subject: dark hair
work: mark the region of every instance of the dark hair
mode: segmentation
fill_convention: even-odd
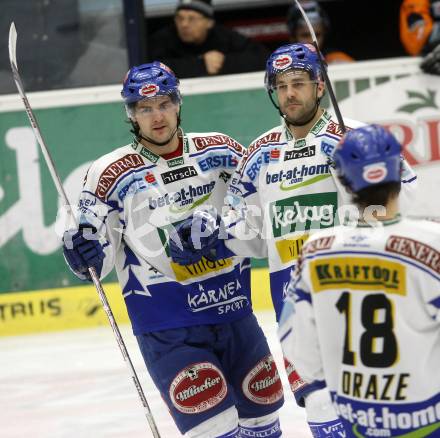
[[[385,206],[391,199],[395,197],[400,193],[401,187],[401,182],[396,182],[395,181],[376,185],[378,186],[370,186],[360,190],[356,193],[352,193],[353,202],[361,208],[365,208],[371,205],[380,205]]]
[[[130,131],[136,138],[137,140],[139,137],[140,129],[139,125],[130,118],[129,119],[125,121],[130,124],[131,124],[132,129],[130,129]],[[128,111],[132,112],[135,110],[137,103],[138,102],[134,102],[132,103],[126,104]]]

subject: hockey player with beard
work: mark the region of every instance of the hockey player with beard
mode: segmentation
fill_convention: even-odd
[[[440,375],[438,371],[440,360],[440,228],[438,223],[404,218],[399,215],[399,194],[401,187],[401,146],[391,134],[378,125],[371,125],[349,131],[339,145],[334,156],[337,172],[341,182],[350,192],[361,213],[361,220],[315,233],[306,243],[290,283],[279,326],[279,333],[285,355],[293,361],[303,380],[312,385],[329,388],[337,411],[349,436],[438,437],[440,430]]]
[[[317,52],[311,44],[290,44],[281,47],[272,53],[267,62],[265,80],[266,89],[272,102],[283,119],[280,125],[264,133],[251,143],[232,178],[227,198],[231,208],[226,217],[209,219],[197,212],[179,226],[179,232],[186,243],[182,251],[177,245],[172,245],[172,253],[176,262],[184,264],[187,257],[194,258],[198,251],[200,255],[209,252],[220,258],[226,249],[243,256],[268,257],[272,299],[278,321],[292,270],[304,244],[312,231],[333,226],[338,222],[337,210],[349,202],[349,195],[336,179],[332,165],[334,149],[342,136],[342,130],[334,116],[319,105],[325,92],[325,86]],[[296,372],[292,362],[285,361],[291,387],[297,401],[303,407],[305,403],[309,421],[325,425],[331,419],[328,394],[325,390],[314,392],[314,385],[305,385]],[[402,157],[402,183],[408,192],[415,183],[416,176]],[[365,125],[359,121],[344,119],[347,130]],[[197,233],[204,235],[202,251],[193,244],[198,238]],[[220,233],[224,226],[228,236]],[[192,234],[192,239],[184,238]]]
[[[188,216],[195,207],[208,204],[219,211],[223,205],[229,179],[243,153],[243,147],[227,135],[219,133],[184,133],[180,126],[181,99],[178,80],[168,67],[158,61],[130,69],[123,83],[122,96],[135,136],[133,143],[114,150],[96,160],[89,169],[78,205],[79,230],[66,230],[63,238],[65,259],[74,273],[81,279],[88,279],[88,267],[94,267],[102,279],[115,267],[135,336],[149,372],[181,433],[188,437],[233,438],[259,436],[274,438],[282,436],[277,412],[283,403],[283,392],[278,372],[264,335],[253,314],[250,298],[250,259],[226,256],[220,260],[198,259],[186,267],[174,263],[169,255],[169,239],[176,225]]]

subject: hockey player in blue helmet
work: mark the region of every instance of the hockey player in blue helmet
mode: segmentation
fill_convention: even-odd
[[[314,46],[310,44],[288,44],[280,47],[271,54],[266,63],[265,86],[271,101],[288,124],[294,126],[306,126],[315,118],[319,109],[320,102],[324,94],[325,88],[318,55]]]
[[[134,141],[99,158],[91,165],[81,193],[78,208],[80,230],[67,230],[63,237],[65,259],[77,277],[85,280],[88,276],[87,267],[94,267],[102,279],[115,268],[135,336],[147,368],[181,434],[190,438],[239,438],[259,435],[269,438],[281,437],[278,409],[283,405],[283,389],[277,367],[265,337],[252,310],[250,284],[250,258],[225,256],[220,261],[197,260],[186,269],[171,260],[169,249],[175,229],[196,207],[221,211],[227,190],[227,183],[244,152],[244,148],[232,138],[219,132],[186,133],[179,126],[179,113],[181,102],[178,80],[169,68],[159,61],[130,68],[123,84],[122,96],[135,136]]]
[[[289,284],[281,318],[279,333],[285,356],[294,361],[300,375],[307,384],[327,388],[348,436],[439,437],[439,422],[435,415],[425,417],[423,421],[418,420],[421,412],[433,412],[440,401],[440,375],[437,370],[440,359],[440,278],[439,274],[440,242],[440,227],[438,223],[402,217],[399,213],[399,194],[402,184],[401,146],[391,133],[377,125],[369,125],[348,132],[339,144],[334,156],[337,175],[343,185],[348,189],[361,213],[359,222],[352,221],[315,233],[306,243]],[[409,421],[395,421],[404,415]]]
[[[180,123],[180,106],[182,102],[179,87],[179,80],[174,74],[171,69],[161,62],[156,61],[149,64],[144,64],[130,69],[124,80],[121,95],[125,103],[127,114],[133,127],[133,132],[138,139],[142,139],[155,146],[164,146],[171,143],[178,130]],[[153,112],[155,105],[164,117],[162,124],[155,124],[152,126],[143,123],[146,117]]]
[[[354,198],[354,202],[361,206],[372,205],[370,196],[379,197],[378,186],[389,183],[396,183],[400,191],[401,175],[401,145],[392,134],[379,125],[372,124],[348,132],[338,145],[334,157],[335,166],[338,177]],[[375,205],[385,205],[386,199],[382,199]],[[397,195],[398,191],[392,190],[389,194]],[[372,193],[368,195],[367,189]]]

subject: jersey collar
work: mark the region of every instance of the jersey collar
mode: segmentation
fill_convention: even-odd
[[[331,118],[331,114],[325,109],[321,116],[315,123],[309,131],[306,137],[310,134],[317,135],[322,131],[328,122]],[[300,148],[306,145],[306,138],[295,139],[288,127],[286,122],[283,118],[283,127],[286,138],[288,142],[294,141],[294,148]]]
[[[132,144],[133,149],[145,158],[152,163],[162,167],[168,168],[172,168],[185,164],[185,158],[189,152],[189,147],[188,138],[180,127],[178,135],[183,142],[183,151],[181,156],[175,157],[168,160],[163,159],[160,155],[155,154],[146,147],[139,142],[135,141]]]
[[[402,219],[401,214],[397,213],[395,217],[390,219],[381,221],[382,220],[378,220],[376,221],[382,225],[380,226],[388,226],[393,225],[401,221]],[[359,220],[356,226],[358,228],[372,228],[375,226],[373,225],[372,225],[367,222],[361,222]],[[349,224],[350,223],[346,224],[349,225]]]

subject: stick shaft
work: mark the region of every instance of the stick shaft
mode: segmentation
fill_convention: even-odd
[[[325,67],[325,62],[319,48],[317,39],[312,25],[307,15],[298,0],[294,0],[303,17],[305,21],[312,38],[313,44],[317,52],[320,65],[321,69],[324,79],[336,117],[343,133],[347,132],[346,131],[346,127],[336,98],[333,89],[332,85]]]
[[[42,136],[38,123],[26,95],[20,75],[18,71],[16,56],[16,43],[17,35],[14,23],[11,23],[9,38],[9,54],[12,72],[16,86],[21,97],[32,128],[42,151],[45,160],[58,193],[69,212],[75,220],[71,206],[62,184],[51,155]],[[94,268],[89,268],[89,272],[102,304],[104,310],[111,326],[120,350],[130,372],[132,380],[135,386],[144,409],[144,411],[154,438],[160,438],[159,433],[138,377],[117,324],[98,275]]]

